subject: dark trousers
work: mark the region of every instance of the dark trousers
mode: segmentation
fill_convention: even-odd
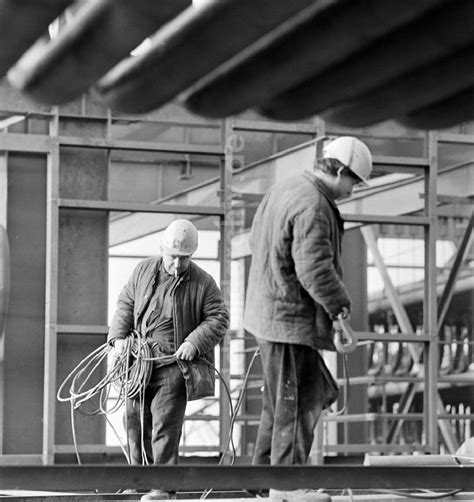
[[[154,369],[150,383],[146,389],[143,399],[127,399],[125,424],[127,432],[131,462],[134,465],[147,464],[176,464],[178,460],[178,451],[187,400],[184,378],[177,364],[172,364]]]
[[[337,396],[337,387],[318,352],[307,346],[272,342],[257,339],[264,373],[264,386],[262,410],[253,460],[253,464],[290,465],[307,463],[314,436],[314,429],[321,413]]]

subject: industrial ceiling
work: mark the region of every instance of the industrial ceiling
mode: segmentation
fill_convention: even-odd
[[[190,0],[90,0],[75,2],[68,0],[0,0],[0,76],[6,76],[12,85],[41,103],[56,105],[73,100],[90,89],[114,111],[128,113],[146,113],[176,99],[189,110],[204,117],[224,118],[253,108],[263,116],[277,120],[297,121],[319,115],[341,126],[362,128],[392,118],[406,126],[425,129],[445,128],[474,119],[474,1],[464,0],[216,0],[193,6]],[[50,37],[48,29],[56,19],[58,34]]]

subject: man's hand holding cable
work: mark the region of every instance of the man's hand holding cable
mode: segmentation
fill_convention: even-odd
[[[125,349],[126,343],[125,339],[121,338],[116,338],[113,342],[113,349],[115,357],[120,357],[123,353]]]
[[[340,325],[339,319],[339,315],[341,314],[343,319],[349,320],[350,318],[350,312],[348,308],[344,306],[339,313],[336,318],[337,319],[333,319],[333,331],[341,331],[342,329]]]
[[[194,359],[198,352],[197,348],[190,342],[186,341],[184,341],[179,347],[174,356],[178,359],[190,361]]]

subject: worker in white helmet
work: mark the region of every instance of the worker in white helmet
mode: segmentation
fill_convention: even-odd
[[[340,137],[327,144],[321,158],[317,158],[312,169],[276,184],[267,192],[257,210],[253,223],[250,238],[252,257],[249,275],[243,327],[255,336],[260,350],[264,375],[263,407],[255,447],[253,462],[257,464],[285,465],[306,464],[313,440],[313,432],[321,411],[329,406],[337,397],[337,386],[319,354],[319,349],[334,350],[333,332],[338,315],[349,316],[351,304],[348,292],[342,280],[341,253],[343,222],[336,205],[337,199],[349,196],[356,185],[366,184],[372,169],[371,154],[366,145],[354,137]],[[328,495],[313,493],[311,500],[329,500]],[[289,501],[297,498],[298,493],[288,494]]]
[[[143,398],[127,399],[126,421],[131,464],[174,464],[178,462],[178,449],[187,401],[213,395],[215,382],[213,365],[214,348],[224,337],[228,326],[229,314],[220,292],[213,278],[190,259],[198,246],[198,231],[191,221],[180,219],[172,222],[164,231],[161,243],[161,254],[144,260],[138,264],[119,296],[116,310],[111,323],[108,339],[118,356],[124,351],[126,337],[132,329],[138,331],[151,347],[155,360],[151,379]],[[156,488],[143,496],[141,500],[159,500],[175,498],[175,494]],[[128,489],[126,493],[136,493],[134,489]]]

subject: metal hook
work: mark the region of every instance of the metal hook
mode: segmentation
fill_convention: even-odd
[[[346,320],[341,313],[338,315],[338,319],[339,325],[342,329],[336,329],[334,333],[334,344],[337,352],[344,354],[353,352],[357,346],[358,340],[356,335],[352,328]]]

